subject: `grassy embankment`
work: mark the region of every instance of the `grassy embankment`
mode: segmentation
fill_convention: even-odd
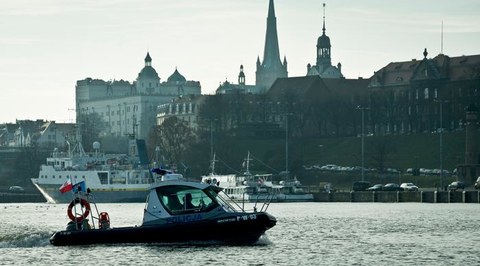
[[[405,182],[413,182],[422,187],[429,187],[440,186],[441,179],[437,176],[414,176],[404,174],[407,168],[417,168],[440,169],[440,134],[416,134],[412,135],[370,136],[365,138],[365,168],[377,168],[379,164],[373,157],[380,157],[382,148],[385,159],[383,160],[385,168],[394,168],[400,170],[403,174],[389,174],[367,173],[364,178],[372,183]],[[361,137],[356,137],[344,138],[310,139],[301,141],[293,139],[289,140],[289,169],[296,173],[304,184],[317,185],[321,182],[330,182],[336,187],[343,189],[349,189],[353,181],[362,179],[360,172],[335,173],[331,172],[309,171],[304,171],[302,166],[333,164],[343,166],[361,166]],[[234,144],[237,156],[231,156],[244,158],[248,149],[255,156],[273,168],[281,170],[285,170],[285,139],[276,139],[274,140],[241,140]],[[465,132],[460,132],[443,133],[443,168],[451,172],[456,166],[464,162],[465,142]],[[442,184],[446,185],[456,178],[453,177],[445,177]],[[262,171],[262,165],[257,163],[253,170]],[[241,159],[236,157],[237,164]],[[263,166],[263,171],[267,171]]]

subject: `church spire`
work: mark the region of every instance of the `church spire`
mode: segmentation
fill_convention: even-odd
[[[323,30],[323,35],[325,35],[325,29],[326,31],[325,22],[325,6],[326,6],[324,2],[323,4],[323,25],[322,32]]]
[[[262,63],[257,57],[256,85],[262,87],[264,90],[269,89],[276,79],[289,76],[288,75],[286,62],[286,58],[283,65],[280,56],[277,30],[274,4],[274,0],[269,0],[269,4],[267,20],[267,24],[263,59]]]
[[[277,65],[281,64],[279,49],[277,29],[276,24],[276,20],[274,6],[274,0],[269,0],[269,8],[267,20],[267,26],[265,44],[264,50],[263,65],[267,67],[273,67]]]
[[[317,57],[316,64],[317,62],[317,67],[322,68],[318,70],[320,71],[318,72],[323,72],[323,71],[331,66],[331,48],[330,39],[325,33],[326,30],[325,25],[325,3],[323,3],[323,26],[322,31],[323,31],[322,35],[318,38],[316,47],[317,49]]]
[[[147,52],[147,54],[144,60],[145,62],[145,66],[151,66],[151,63],[152,59],[150,55],[149,56],[149,52]]]

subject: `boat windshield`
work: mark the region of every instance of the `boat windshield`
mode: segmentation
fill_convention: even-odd
[[[197,212],[201,212],[208,211],[214,208],[218,205],[212,196],[200,189],[192,187],[186,186],[166,186],[162,187],[158,187],[156,190],[160,201],[167,211],[171,214],[181,214]]]
[[[227,212],[234,212],[243,211],[241,207],[237,205],[233,205],[228,202],[229,196],[222,191],[214,190],[211,186],[204,189],[205,193],[214,198],[223,209]]]

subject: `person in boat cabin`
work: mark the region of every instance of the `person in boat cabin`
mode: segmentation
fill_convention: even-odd
[[[185,210],[189,210],[197,208],[197,206],[193,205],[192,200],[192,195],[190,193],[186,193],[184,197],[184,206]]]
[[[183,210],[183,206],[180,202],[177,195],[178,194],[168,195],[168,202],[167,207],[172,211],[179,211]]]

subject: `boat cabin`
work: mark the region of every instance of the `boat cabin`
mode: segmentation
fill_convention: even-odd
[[[229,212],[235,211],[235,208],[226,202],[219,194],[223,188],[202,183],[190,182],[176,179],[166,174],[163,182],[157,183],[151,187],[148,195],[144,214],[143,225],[148,225],[167,222],[190,221],[193,219],[200,219],[216,208],[220,207]],[[175,216],[179,216],[177,220],[167,219]],[[174,175],[182,176],[177,174]]]

